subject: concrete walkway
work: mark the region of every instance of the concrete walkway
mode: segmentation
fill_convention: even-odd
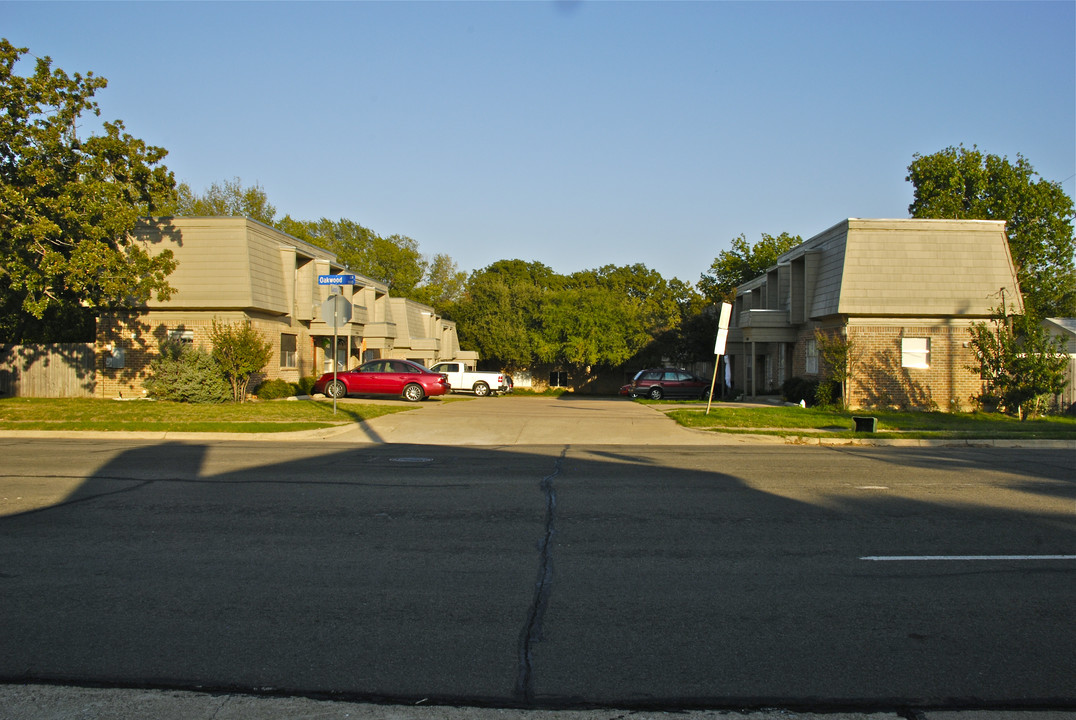
[[[426,402],[416,411],[381,416],[341,431],[324,434],[324,438],[342,442],[405,443],[460,446],[553,445],[731,445],[783,443],[783,439],[765,436],[724,434],[684,428],[666,416],[658,407],[644,405],[617,398],[503,396],[490,398]]]
[[[671,409],[704,409],[706,403],[642,404],[620,398],[565,395],[559,397],[519,396],[436,398],[414,405],[395,399],[348,399],[337,401],[342,405],[351,403],[404,405],[408,411],[381,416],[363,422],[313,430],[277,433],[119,432],[16,431],[0,430],[0,438],[35,438],[130,439],[153,441],[329,442],[387,444],[417,444],[455,446],[563,445],[712,446],[789,445],[844,445],[902,447],[987,447],[1061,449],[1076,450],[1076,440],[978,439],[927,439],[877,438],[865,432],[853,438],[833,436],[824,432],[808,432],[786,436],[726,432],[685,428],[664,414]],[[768,397],[757,402],[719,403],[720,407],[772,407],[782,403]]]

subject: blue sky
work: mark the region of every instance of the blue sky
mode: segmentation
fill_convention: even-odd
[[[906,217],[912,188],[904,179],[914,153],[928,154],[957,143],[1014,159],[1018,152],[1072,197],[1076,182],[1076,2],[131,2],[2,2],[0,35],[70,73],[92,71],[110,82],[98,96],[103,119],[123,119],[130,133],[170,151],[165,164],[197,191],[232,177],[264,187],[279,216],[349,218],[383,235],[406,234],[429,256],[446,252],[467,272],[508,257],[540,261],[563,273],[606,265],[646,264],[666,277],[695,282],[734,236],[789,232],[807,238],[848,217]]]

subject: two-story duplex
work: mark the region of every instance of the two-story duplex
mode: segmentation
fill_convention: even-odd
[[[265,377],[293,381],[332,370],[334,354],[338,369],[352,368],[364,360],[384,357],[411,358],[430,365],[439,359],[474,358],[476,354],[460,351],[455,323],[437,316],[431,307],[402,298],[390,297],[387,286],[353,272],[339,263],[335,254],[246,217],[173,218],[146,220],[136,228],[135,237],[153,254],[170,248],[178,263],[168,282],[176,290],[166,302],[152,298],[139,311],[104,314],[97,319],[97,397],[141,396],[151,360],[158,355],[159,344],[166,339],[210,347],[209,336],[213,323],[248,323],[273,345],[274,357],[265,370]],[[339,291],[351,306],[351,320],[335,327],[332,317],[322,316],[322,305],[332,291]],[[356,274],[356,284],[336,288],[318,284],[319,275]]]
[[[783,382],[793,377],[820,378],[822,372],[815,330],[850,340],[856,361],[845,400],[849,407],[896,406],[947,409],[969,406],[981,387],[969,341],[971,323],[986,320],[1001,305],[1024,311],[1003,221],[898,219],[894,220],[848,219],[813,237],[779,257],[776,267],[737,288],[727,349],[734,386],[749,396],[777,393]]]

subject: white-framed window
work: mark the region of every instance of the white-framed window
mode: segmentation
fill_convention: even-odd
[[[808,374],[818,374],[818,354],[817,341],[814,339],[808,339],[806,342],[806,361],[805,372]]]
[[[194,334],[193,330],[179,329],[174,329],[169,332],[169,337],[171,341],[187,345],[193,345],[194,341]]]
[[[902,367],[907,368],[911,368],[926,369],[930,367],[930,338],[902,338],[901,343],[902,363]]]
[[[280,366],[284,368],[293,368],[297,366],[297,336],[292,334],[281,334],[280,339]]]

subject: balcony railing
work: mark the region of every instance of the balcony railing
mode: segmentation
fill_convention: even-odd
[[[788,310],[776,310],[752,309],[741,312],[739,318],[739,327],[744,328],[787,328],[791,326],[790,315]]]

